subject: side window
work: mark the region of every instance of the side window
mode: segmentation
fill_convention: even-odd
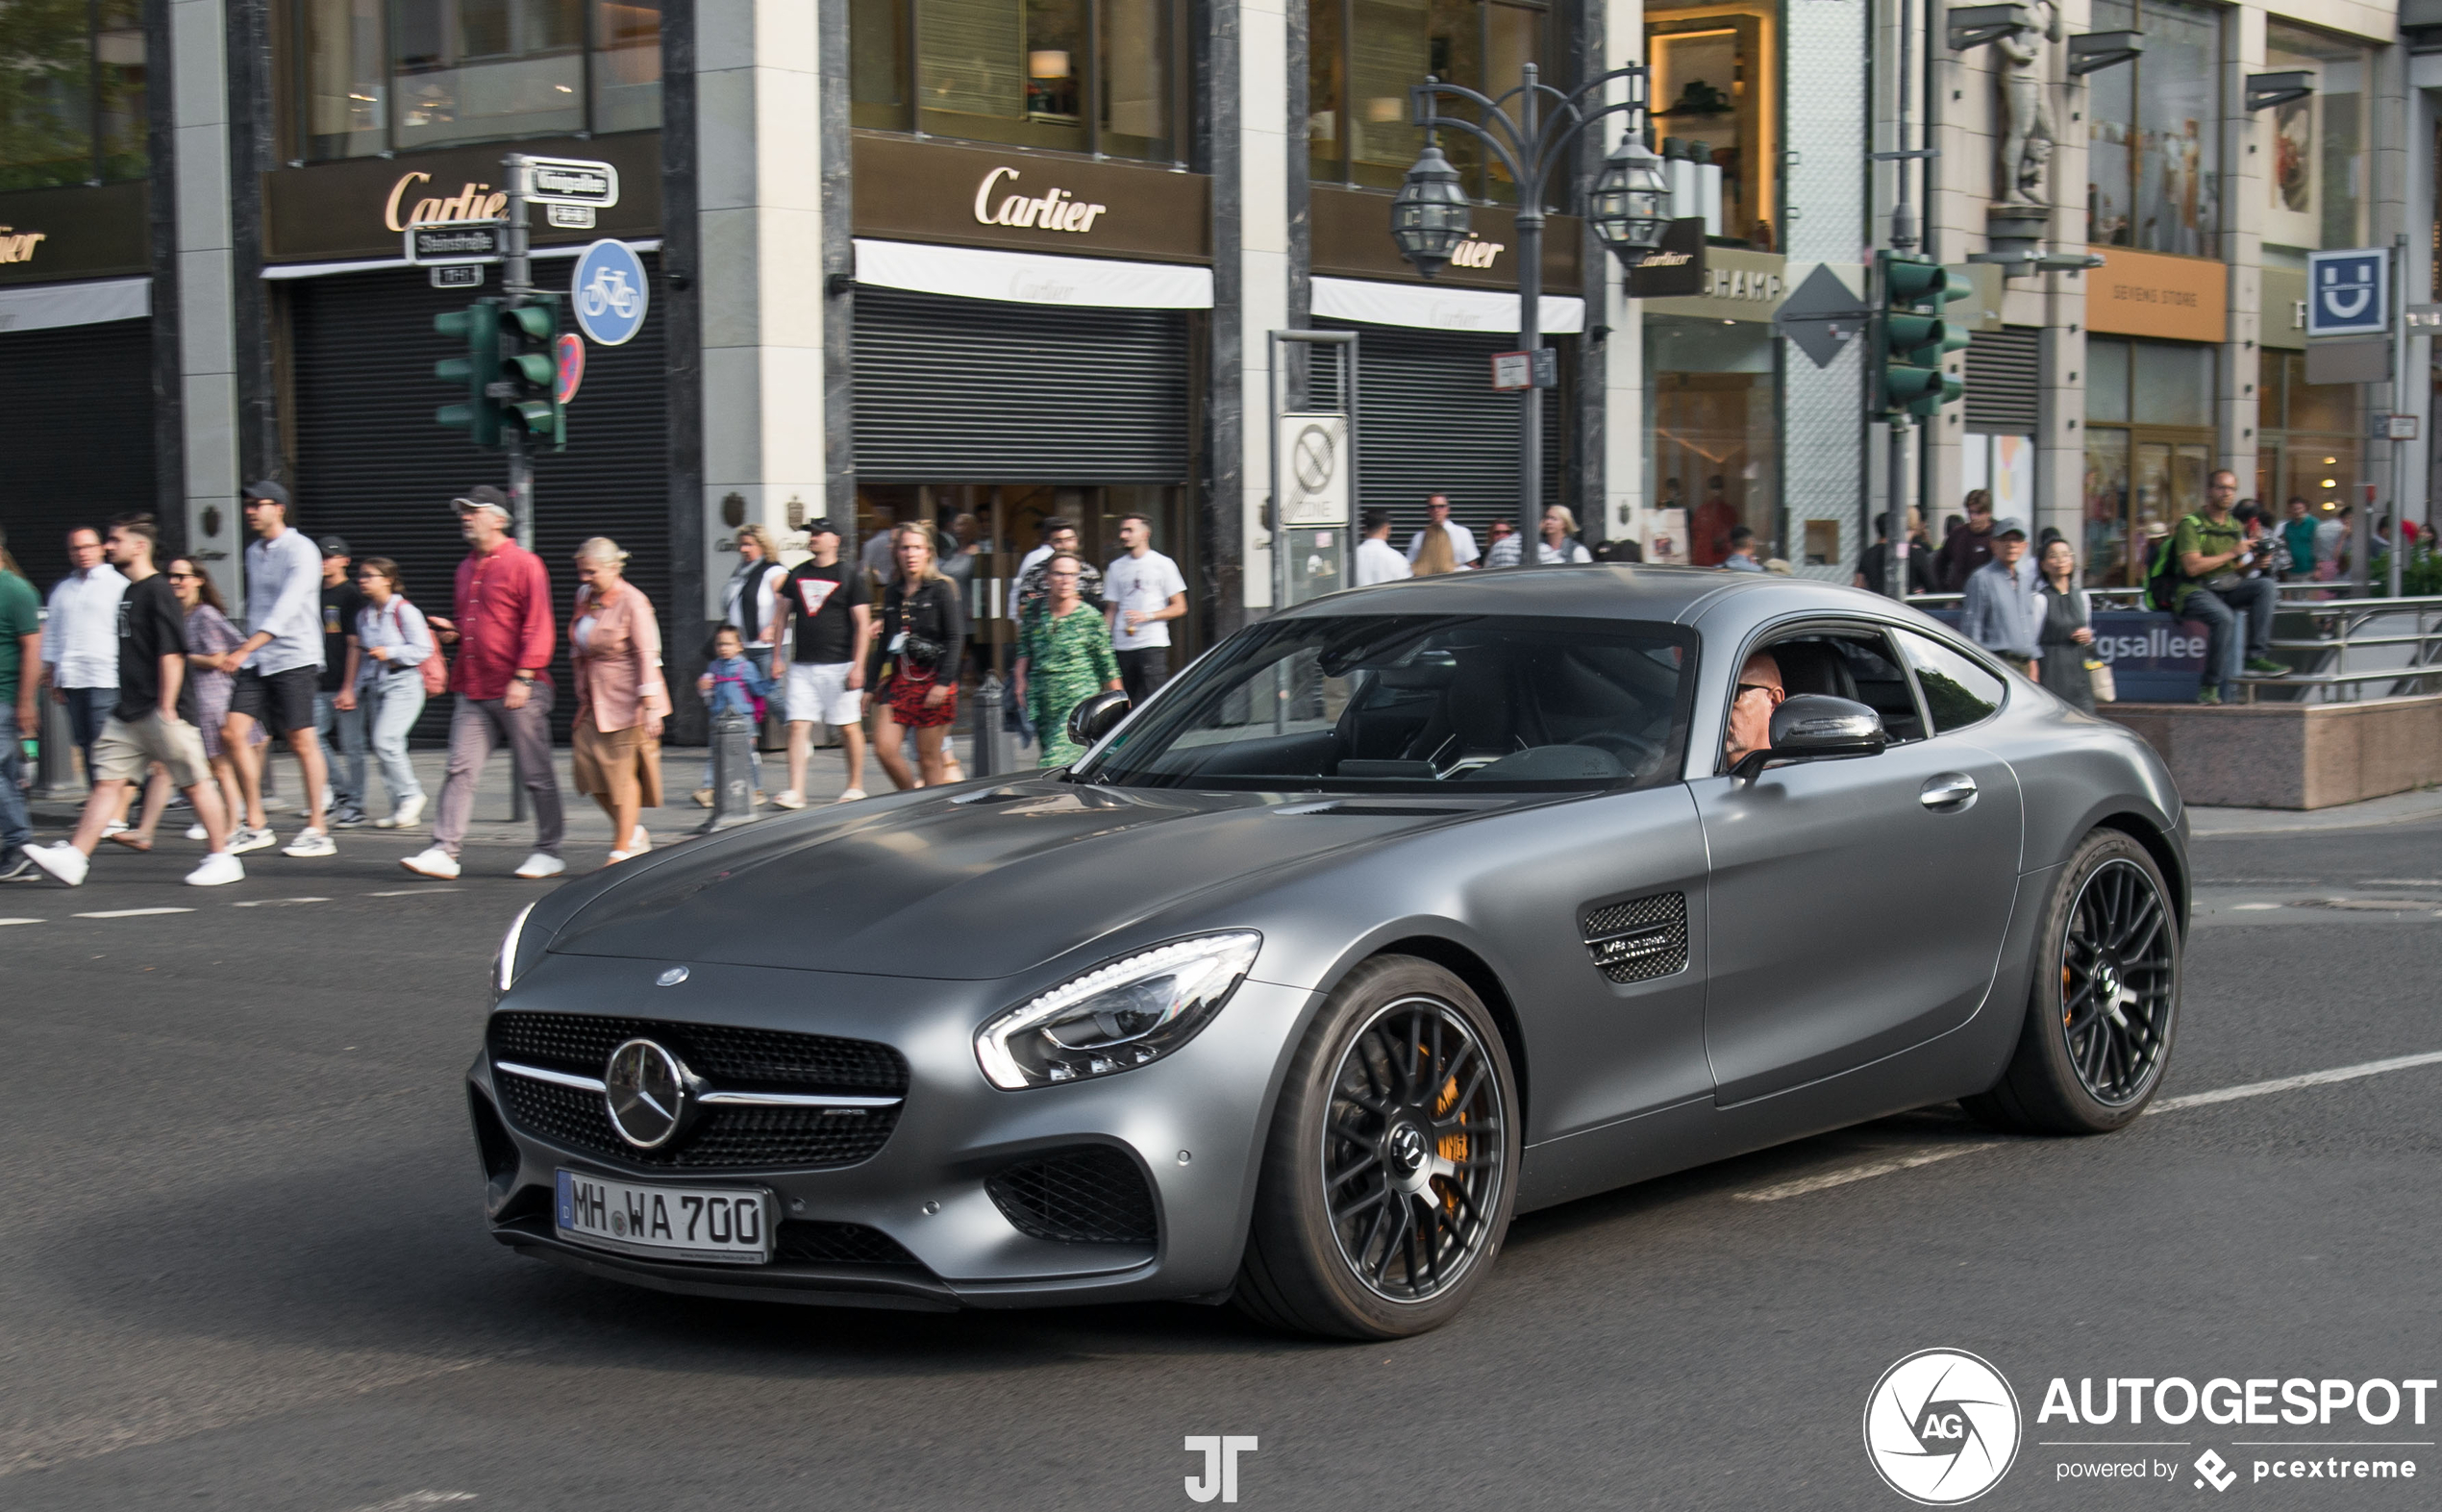
[[[1890,655],[1886,641],[1880,636],[1839,636],[1832,643],[1844,660],[1856,689],[1856,700],[1877,710],[1892,742],[1904,743],[1924,738],[1926,731],[1906,674]]]
[[[2004,700],[2006,684],[2000,677],[1933,639],[1910,632],[1898,636],[1914,670],[1936,733],[1946,732],[1978,723],[1995,713]]]

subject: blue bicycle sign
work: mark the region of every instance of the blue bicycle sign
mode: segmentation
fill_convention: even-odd
[[[2308,253],[2307,335],[2314,337],[2384,334],[2389,328],[2388,294],[2389,253],[2382,249],[2350,249]]]
[[[596,345],[614,346],[630,341],[641,328],[647,310],[648,295],[645,271],[639,257],[620,240],[605,238],[589,245],[578,260],[571,283],[571,299],[578,326]]]

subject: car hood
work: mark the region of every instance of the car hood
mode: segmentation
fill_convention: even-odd
[[[553,932],[551,953],[956,979],[995,979],[1016,975],[1213,886],[1346,850],[1369,848],[1413,830],[1460,822],[1505,805],[1479,800],[1406,802],[1103,788],[1030,780],[931,797],[860,816],[838,810],[750,826],[613,881]]]

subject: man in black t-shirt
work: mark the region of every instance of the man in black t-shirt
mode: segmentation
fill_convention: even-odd
[[[150,515],[132,515],[114,522],[105,544],[109,558],[130,583],[117,608],[118,701],[91,750],[92,786],[74,836],[66,842],[25,849],[24,854],[45,872],[70,887],[83,883],[106,824],[117,814],[124,787],[143,781],[149,767],[158,762],[188,799],[207,830],[212,852],[185,880],[192,885],[215,885],[243,880],[243,866],[227,849],[230,836],[226,810],[205,756],[188,665],[183,607],[152,561],[159,533]]]
[[[811,557],[790,572],[784,585],[782,618],[793,623],[793,632],[782,637],[788,660],[786,679],[789,786],[773,801],[783,807],[803,808],[805,779],[814,722],[826,722],[839,729],[845,757],[847,785],[839,802],[863,798],[862,687],[874,623],[865,575],[857,564],[841,560],[839,531],[829,519],[816,519],[806,526]]]
[[[314,704],[315,730],[327,749],[336,749],[344,759],[332,768],[333,828],[356,828],[367,822],[362,806],[366,774],[366,741],[363,714],[355,693],[361,655],[357,634],[358,614],[367,602],[352,581],[350,545],[340,536],[329,535],[317,541],[322,559],[320,605],[325,654]]]

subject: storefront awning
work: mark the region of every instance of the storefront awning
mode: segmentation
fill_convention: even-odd
[[[1211,273],[1206,267],[1009,252],[856,237],[856,283],[945,296],[1018,303],[1126,309],[1209,309],[1213,304]]]
[[[1462,332],[1507,334],[1520,331],[1519,296],[1511,293],[1319,277],[1312,278],[1311,310],[1314,316],[1351,322]],[[1573,335],[1583,331],[1584,302],[1576,296],[1544,295],[1540,302],[1541,328],[1545,335]]]
[[[0,332],[64,327],[150,317],[150,279],[146,277],[0,289]]]

